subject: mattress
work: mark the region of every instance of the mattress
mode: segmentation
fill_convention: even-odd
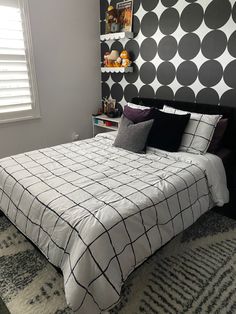
[[[121,288],[128,275],[158,249],[179,233],[194,223],[198,218],[215,205],[221,206],[229,200],[223,164],[219,157],[209,154],[202,156],[185,153],[170,153],[148,148],[146,154],[136,154],[113,146],[114,134],[100,134],[95,138],[52,147],[5,158],[0,161],[0,208],[16,227],[39,248],[52,264],[61,269],[63,274],[67,302],[76,313],[100,313],[109,309],[119,302]]]

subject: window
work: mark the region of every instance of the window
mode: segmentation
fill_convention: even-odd
[[[36,82],[33,59],[32,46],[29,18],[28,4],[27,0],[0,0],[0,123],[5,122],[21,120],[35,118],[39,117],[39,109]]]

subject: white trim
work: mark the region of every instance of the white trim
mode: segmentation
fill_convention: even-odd
[[[133,37],[133,32],[120,32],[118,33],[114,33],[104,34],[100,36],[100,40],[103,41],[116,40],[128,38],[126,39],[132,39]]]
[[[108,73],[129,73],[133,72],[133,67],[101,67],[101,72],[103,73],[107,72]]]

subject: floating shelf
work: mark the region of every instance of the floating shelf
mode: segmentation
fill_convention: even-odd
[[[118,33],[113,33],[105,34],[100,36],[100,40],[102,41],[117,40],[126,38],[131,39],[133,38],[133,32],[120,32]]]
[[[133,72],[133,67],[125,67],[127,68],[123,67],[102,67],[101,69],[102,73],[106,73],[104,72],[111,73],[128,73]]]

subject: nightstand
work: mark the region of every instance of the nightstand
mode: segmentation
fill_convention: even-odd
[[[117,131],[119,126],[120,120],[122,118],[109,118],[107,115],[103,114],[104,115],[92,116],[93,135],[93,137],[97,134],[104,131],[108,130],[113,131]]]

